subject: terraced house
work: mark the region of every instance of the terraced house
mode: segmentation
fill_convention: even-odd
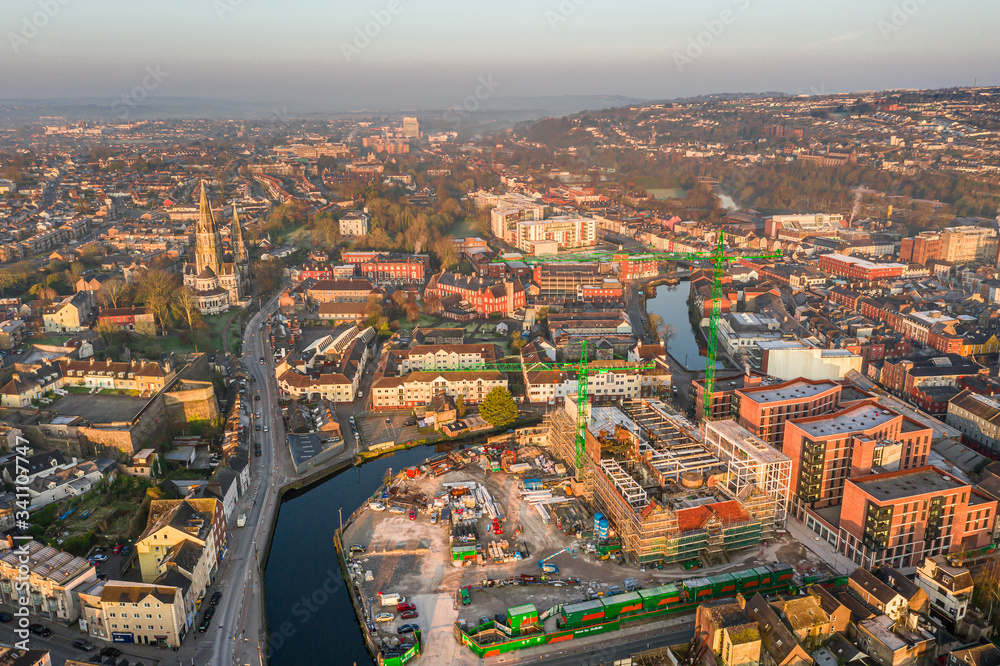
[[[155,362],[136,360],[129,362],[96,361],[92,358],[86,361],[61,361],[59,365],[64,378],[63,385],[139,391],[152,393],[163,389],[176,374],[176,368],[172,367],[169,361],[161,365]]]
[[[383,376],[376,378],[372,385],[372,409],[398,409],[429,405],[436,395],[446,395],[454,398],[460,395],[467,404],[481,402],[494,387],[507,388],[508,382],[506,374],[495,371],[440,372],[414,372],[402,377]]]

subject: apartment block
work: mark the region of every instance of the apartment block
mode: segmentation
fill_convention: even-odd
[[[992,265],[996,264],[997,246],[997,230],[988,228],[969,226],[947,227],[941,233],[941,259],[955,263],[982,262]]]
[[[836,254],[829,254],[819,257],[819,268],[828,273],[855,281],[869,282],[886,279],[900,278],[907,266],[900,263],[876,263],[855,257]]]
[[[916,468],[926,464],[933,432],[931,428],[882,406],[873,400],[864,400],[829,414],[786,421],[782,451],[792,459],[792,509],[800,518],[808,507],[814,510],[841,504],[847,479],[883,470],[895,471]]]
[[[408,409],[419,406],[428,406],[435,396],[444,394],[454,398],[461,395],[467,404],[480,403],[494,387],[508,388],[508,381],[506,375],[498,371],[439,372],[413,372],[405,376],[376,376],[371,388],[372,399],[371,403],[372,409]]]
[[[109,642],[161,646],[167,648],[178,647],[192,624],[188,621],[183,589],[175,586],[146,584],[120,581],[111,581],[97,585],[79,595],[86,632],[92,637]]]
[[[840,405],[842,386],[833,380],[812,381],[804,379],[797,379],[774,385],[742,388],[734,391],[739,403],[739,423],[766,442],[780,450],[783,444],[785,422],[789,419],[811,417],[830,413],[837,410]]]
[[[917,566],[927,557],[983,547],[991,542],[996,524],[998,501],[975,489],[971,485],[936,467],[926,465],[918,468],[857,477],[846,480],[839,522],[841,534],[839,550],[860,566],[871,568],[884,564],[898,568]]]

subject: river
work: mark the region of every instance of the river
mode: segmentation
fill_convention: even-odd
[[[706,358],[700,354],[695,325],[690,322],[688,301],[690,288],[688,280],[682,280],[678,286],[663,285],[656,287],[656,296],[646,301],[647,312],[658,314],[665,322],[674,326],[677,331],[676,336],[670,341],[668,351],[675,360],[689,370],[696,371],[704,371],[706,367]],[[717,363],[716,368],[724,367]]]
[[[433,453],[433,447],[424,446],[406,450],[342,472],[304,492],[288,494],[280,506],[265,574],[266,602],[270,650],[270,665],[275,666],[300,666],[304,664],[372,664],[336,557],[333,541],[334,530],[339,526],[338,508],[342,510],[345,521],[380,486],[388,467],[395,471],[419,464]]]

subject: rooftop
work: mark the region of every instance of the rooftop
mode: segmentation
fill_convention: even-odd
[[[815,382],[800,378],[772,386],[746,389],[742,390],[742,394],[757,403],[776,402],[780,401],[810,399],[828,391],[835,390],[839,385],[831,380],[824,380]]]
[[[848,480],[878,501],[892,501],[920,495],[935,494],[964,488],[969,486],[955,477],[933,466],[927,466],[916,469],[873,475]]]
[[[885,424],[899,417],[895,413],[869,402],[865,402],[839,411],[829,415],[811,417],[791,421],[810,436],[824,436],[836,434],[846,434],[876,428]]]

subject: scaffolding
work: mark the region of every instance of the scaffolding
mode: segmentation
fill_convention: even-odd
[[[600,460],[600,466],[605,475],[611,480],[621,497],[636,511],[642,511],[649,503],[649,497],[645,490],[624,470],[618,462],[610,458]]]
[[[776,529],[784,526],[786,518],[791,474],[791,459],[734,421],[733,420],[706,422],[705,442],[715,456],[724,462],[726,469],[726,491],[733,497],[743,503],[749,513],[760,520],[766,530]]]

